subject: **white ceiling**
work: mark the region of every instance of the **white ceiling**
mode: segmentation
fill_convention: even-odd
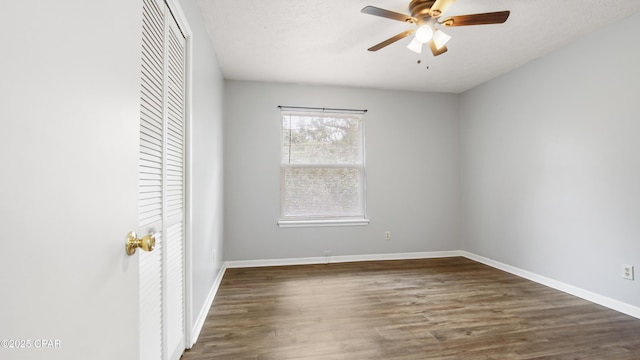
[[[361,13],[361,9],[367,5],[407,14],[410,0],[198,0],[224,77],[228,79],[313,84],[339,85],[400,90],[429,91],[459,93],[509,71],[560,47],[573,39],[640,11],[640,0],[458,0],[443,15],[442,20],[447,16],[510,10],[511,15],[505,24],[441,28],[452,37],[447,45],[449,52],[434,58],[426,46],[421,56],[406,49],[410,36],[376,52],[370,52],[366,49],[409,28],[410,24]],[[594,51],[606,51],[606,44],[593,44]]]

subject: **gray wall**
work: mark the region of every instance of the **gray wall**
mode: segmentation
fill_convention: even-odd
[[[600,30],[526,66],[463,94],[460,99],[462,159],[463,249],[514,266],[634,305],[640,306],[640,282],[621,279],[621,263],[640,265],[640,87],[640,50],[636,38],[640,31],[640,14]]]
[[[459,249],[459,130],[458,97],[450,94],[432,94],[348,88],[231,81],[225,81],[224,173],[225,205],[225,260],[281,259],[323,256],[323,250],[330,250],[333,255],[358,255],[455,250]],[[349,227],[280,228],[276,225],[280,209],[280,121],[278,105],[366,109],[365,126],[366,135],[367,209],[370,225]],[[384,240],[384,230],[392,231],[392,240]]]
[[[223,81],[214,50],[208,37],[200,9],[195,0],[181,0],[181,5],[193,33],[192,42],[192,108],[191,149],[192,201],[191,205],[193,292],[192,302],[193,312],[192,316],[194,321],[203,307],[207,305],[206,300],[222,265],[223,247],[223,182],[222,168],[223,154],[222,136],[223,98]]]

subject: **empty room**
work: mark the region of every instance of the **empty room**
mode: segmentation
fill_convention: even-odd
[[[2,220],[0,350],[1,359],[197,360],[222,359],[640,359],[640,70],[640,2],[633,0],[515,0],[351,0],[347,1],[117,0],[104,3],[38,0],[7,4],[0,14],[3,44],[0,149],[3,166],[0,190]]]

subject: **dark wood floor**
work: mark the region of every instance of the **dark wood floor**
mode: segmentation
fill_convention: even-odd
[[[492,268],[464,258],[446,258],[419,260],[369,262],[281,267],[232,269],[227,270],[197,344],[183,355],[183,360],[224,359],[437,359],[447,360],[460,359],[640,359],[640,320]]]

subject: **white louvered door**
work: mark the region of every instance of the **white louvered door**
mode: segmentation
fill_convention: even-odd
[[[166,283],[163,300],[163,324],[165,347],[167,354],[164,359],[173,360],[179,359],[185,348],[184,313],[184,260],[185,178],[185,106],[185,40],[172,16],[167,12],[170,21],[166,27],[165,48],[166,80],[165,151],[164,205],[165,213],[163,224],[163,229],[166,240],[165,265],[163,279]]]
[[[161,0],[144,0],[141,105],[139,188],[139,231],[143,233],[154,232],[156,236],[156,247],[151,253],[140,253],[140,360],[178,360],[185,348],[184,313],[184,272],[185,144],[185,40],[166,5]]]

